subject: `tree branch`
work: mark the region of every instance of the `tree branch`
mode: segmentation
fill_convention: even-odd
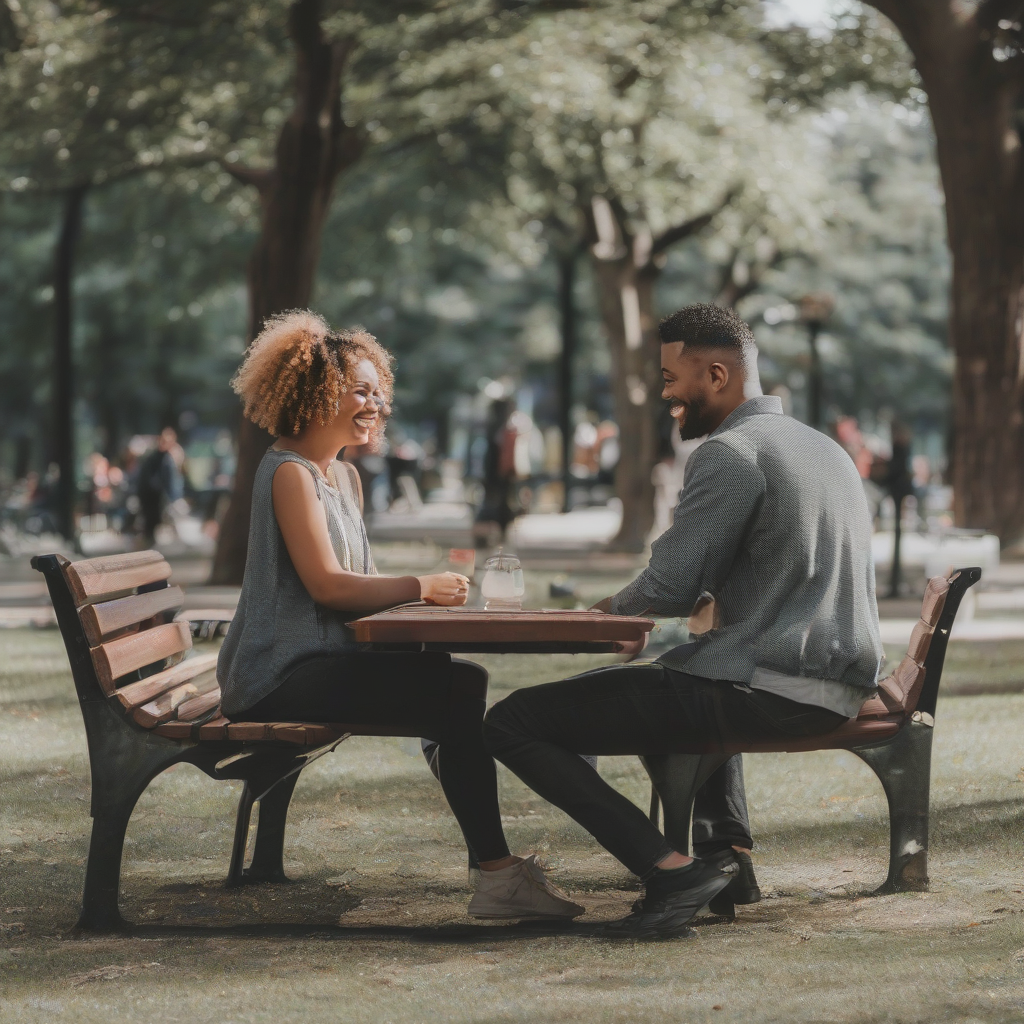
[[[743,299],[758,290],[766,273],[777,267],[791,255],[776,247],[770,259],[757,261],[753,266],[747,263],[745,279],[742,283],[736,280],[736,270],[740,260],[741,252],[738,248],[734,250],[731,258],[722,270],[720,285],[715,300],[716,305],[734,307]]]
[[[651,257],[657,256],[684,239],[702,231],[739,193],[741,189],[737,186],[731,189],[725,196],[720,204],[712,210],[691,219],[666,230],[659,235],[653,240],[651,248]]]
[[[270,169],[262,169],[252,168],[237,162],[229,161],[225,158],[218,158],[216,162],[225,171],[242,184],[252,186],[262,192],[269,186],[274,172]]]
[[[0,0],[0,53],[14,53],[20,49],[22,42],[22,37],[18,26],[14,19],[13,12],[4,0]]]

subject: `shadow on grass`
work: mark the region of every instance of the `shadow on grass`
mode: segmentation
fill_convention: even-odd
[[[930,814],[931,847],[952,842],[968,846],[990,846],[1013,841],[1015,848],[1020,844],[1018,837],[1024,833],[1024,799],[983,801],[953,806],[932,808]],[[802,849],[820,849],[831,852],[834,847],[862,848],[874,841],[886,843],[888,836],[888,819],[871,817],[854,821],[845,820],[822,824],[797,824],[773,829],[763,835],[766,839],[785,848],[791,846]]]
[[[609,938],[603,931],[603,923],[579,924],[554,924],[523,922],[507,924],[486,924],[454,923],[439,925],[309,925],[302,923],[263,923],[210,926],[145,924],[130,926],[126,931],[115,934],[147,939],[228,937],[257,939],[278,938],[310,938],[336,940],[401,940],[411,942],[443,942],[447,944],[470,944],[500,940],[532,941],[542,937]],[[93,937],[91,932],[80,937]]]

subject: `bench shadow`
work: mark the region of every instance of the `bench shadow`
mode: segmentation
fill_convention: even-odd
[[[533,941],[539,938],[561,937],[576,938],[608,938],[602,931],[605,921],[586,924],[547,924],[529,923],[483,925],[466,924],[424,925],[352,925],[248,923],[220,926],[143,924],[133,925],[114,934],[124,937],[153,939],[230,937],[255,939],[282,938],[334,940],[395,940],[413,942],[467,945],[498,940]],[[72,933],[71,937],[92,938],[93,934],[84,935]]]

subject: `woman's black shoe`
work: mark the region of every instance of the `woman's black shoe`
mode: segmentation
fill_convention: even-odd
[[[691,935],[688,925],[697,913],[729,885],[737,866],[733,863],[721,868],[698,859],[687,870],[659,872],[646,883],[643,899],[634,904],[633,911],[629,916],[605,925],[604,932],[610,936],[633,939],[664,939]]]
[[[716,866],[721,870],[730,864],[736,865],[736,871],[729,885],[709,903],[709,909],[713,914],[731,918],[735,917],[735,905],[749,905],[760,901],[761,893],[754,872],[752,860],[749,854],[729,849],[710,855],[706,859],[708,863]]]

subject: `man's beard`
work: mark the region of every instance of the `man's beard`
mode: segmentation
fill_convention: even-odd
[[[698,438],[710,433],[711,429],[708,419],[705,401],[701,398],[694,398],[686,404],[686,414],[679,426],[679,434],[682,440],[690,440]]]

